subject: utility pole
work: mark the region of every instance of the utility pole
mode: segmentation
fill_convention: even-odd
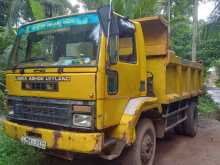
[[[197,35],[198,31],[198,0],[194,0],[193,15],[193,30],[192,45],[192,61],[196,61],[197,49],[197,37],[198,33]]]
[[[169,45],[169,49],[171,45],[170,40],[171,42],[171,0],[168,0],[168,31]]]

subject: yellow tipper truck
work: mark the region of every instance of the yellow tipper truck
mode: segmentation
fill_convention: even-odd
[[[149,17],[132,20],[119,15],[112,11],[110,6],[104,6],[96,11],[41,20],[24,25],[19,28],[6,73],[6,81],[8,96],[8,104],[9,112],[7,118],[4,122],[4,131],[10,137],[18,140],[25,144],[39,148],[47,153],[66,158],[71,158],[78,155],[95,155],[108,160],[117,159],[124,165],[152,165],[155,157],[156,138],[162,138],[166,132],[172,129],[181,135],[195,136],[197,129],[197,101],[202,92],[202,64],[186,61],[176,56],[175,52],[169,50],[169,41],[166,21],[160,17]]]

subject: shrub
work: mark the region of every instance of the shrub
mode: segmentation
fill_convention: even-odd
[[[32,148],[28,146],[22,144],[18,142],[7,137],[3,132],[3,130],[0,123],[0,165],[39,165],[40,160],[43,158],[43,155]]]
[[[217,111],[218,107],[217,105],[213,100],[208,94],[206,94],[202,96],[199,98],[199,103],[198,108],[201,113],[205,113],[206,114],[211,113]]]

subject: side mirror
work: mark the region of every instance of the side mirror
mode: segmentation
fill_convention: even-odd
[[[98,9],[97,11],[100,21],[101,26],[105,35],[107,39],[107,46],[109,54],[109,63],[112,65],[117,63],[118,45],[118,36],[119,32],[118,23],[118,18],[115,14],[114,16],[112,9],[110,5],[106,5]]]
[[[119,32],[117,17],[118,16],[114,15],[112,10],[110,6],[111,5],[106,5],[102,7],[97,10],[97,14],[98,14],[100,20],[101,26],[106,37],[114,35],[117,35]]]

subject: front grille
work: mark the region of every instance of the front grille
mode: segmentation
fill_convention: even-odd
[[[46,91],[58,91],[58,82],[27,82],[23,81],[22,84],[22,89],[25,90],[31,90]]]
[[[9,118],[16,120],[25,121],[29,121],[33,122],[50,124],[54,125],[58,125],[66,127],[70,127],[72,124],[72,106],[71,102],[60,101],[58,100],[45,99],[33,98],[17,97],[13,97],[8,99],[8,104],[10,109],[14,111],[14,114],[10,115],[9,114]]]

